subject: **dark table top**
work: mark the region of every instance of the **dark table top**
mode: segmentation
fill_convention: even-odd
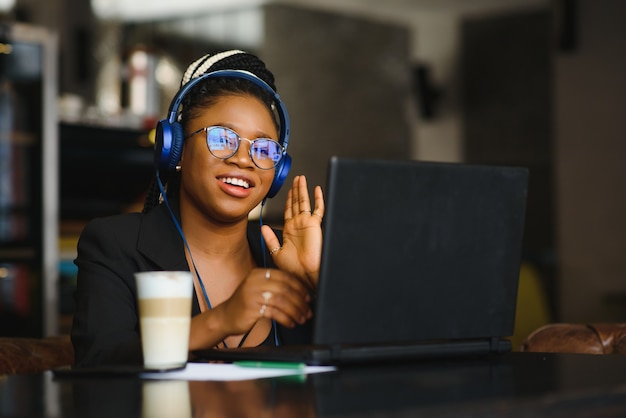
[[[341,367],[334,372],[295,377],[232,382],[198,381],[157,381],[141,380],[133,377],[57,378],[51,373],[0,377],[0,417],[7,417],[179,417],[448,417],[592,417],[609,417],[626,416],[626,355],[607,355],[510,353],[485,357],[448,359]]]

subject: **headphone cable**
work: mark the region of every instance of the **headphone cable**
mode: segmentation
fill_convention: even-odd
[[[207,292],[200,274],[197,268],[190,248],[180,224],[169,204],[163,184],[161,180],[158,168],[156,171],[156,177],[160,192],[164,202],[177,229],[182,239],[187,250],[195,273],[199,283],[209,310],[212,308]],[[263,258],[263,262],[264,268],[267,268],[266,249],[265,241],[261,233],[261,243]],[[272,327],[274,334],[274,338],[275,346],[279,346],[279,342],[276,321],[272,319]],[[262,212],[267,198],[264,198],[261,205],[260,218],[260,224],[263,225],[262,218]],[[222,342],[225,348],[229,348],[224,340]],[[250,331],[247,332],[241,342],[243,342]]]

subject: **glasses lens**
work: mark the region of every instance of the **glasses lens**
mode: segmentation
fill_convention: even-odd
[[[211,154],[220,159],[226,159],[232,157],[238,150],[241,139],[235,131],[224,127],[211,127],[207,129],[207,144]],[[276,166],[281,159],[283,150],[281,145],[276,141],[265,138],[259,138],[252,141],[250,145],[250,155],[252,160],[256,166],[262,169],[270,169]]]
[[[282,156],[282,148],[280,144],[273,140],[262,138],[260,138],[253,141],[251,145],[251,155],[254,162],[259,168],[266,169],[273,168],[280,160]]]
[[[239,143],[238,135],[233,131],[229,129],[221,127],[212,127],[207,130],[207,142],[209,150],[215,157],[223,159],[228,158],[235,154],[237,151]]]

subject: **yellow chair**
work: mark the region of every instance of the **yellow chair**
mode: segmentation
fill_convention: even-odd
[[[536,269],[529,263],[523,263],[520,269],[520,273],[517,302],[514,334],[511,338],[513,350],[517,351],[527,336],[533,331],[541,326],[551,322],[549,307],[546,293],[539,274]]]

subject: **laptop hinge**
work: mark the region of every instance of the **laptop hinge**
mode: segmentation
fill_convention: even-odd
[[[337,359],[341,358],[342,347],[338,344],[334,344],[330,346],[330,358],[333,359]]]
[[[489,345],[489,351],[493,353],[499,353],[511,351],[512,346],[510,341],[499,337],[491,337]]]

